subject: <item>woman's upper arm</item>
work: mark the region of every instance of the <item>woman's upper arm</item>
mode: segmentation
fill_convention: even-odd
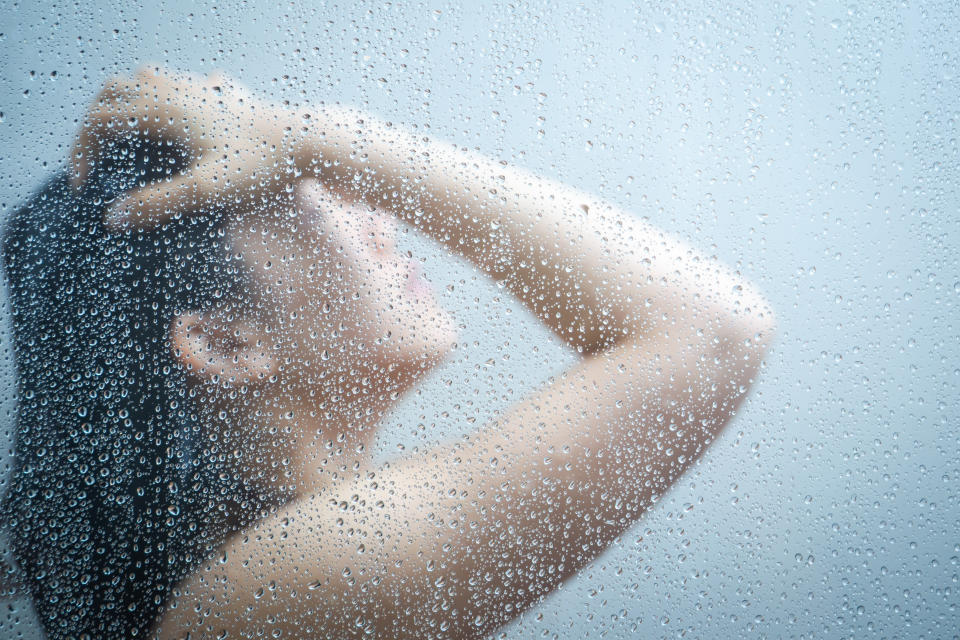
[[[182,633],[206,610],[203,624],[233,632],[280,627],[297,636],[318,632],[350,638],[371,629],[394,638],[412,637],[431,629],[457,637],[488,634],[592,559],[641,514],[701,452],[734,411],[758,369],[767,337],[745,329],[709,339],[680,327],[659,337],[628,341],[583,360],[468,439],[389,466],[287,508],[229,543],[223,560],[196,573],[180,590],[180,609],[165,618]]]
[[[710,340],[678,330],[673,335],[630,341],[586,358],[467,441],[441,448],[378,476],[382,491],[390,490],[391,511],[406,514],[405,544],[395,550],[414,563],[389,591],[409,594],[405,606],[416,610],[417,602],[442,604],[433,621],[452,620],[461,627],[453,636],[487,635],[588,563],[629,526],[702,452],[733,413],[757,371],[762,352],[749,335],[736,333]]]

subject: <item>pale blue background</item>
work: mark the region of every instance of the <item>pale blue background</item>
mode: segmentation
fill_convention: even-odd
[[[0,204],[4,217],[65,160],[78,119],[104,79],[149,60],[199,72],[222,68],[262,92],[296,101],[341,100],[530,168],[595,192],[677,233],[740,269],[768,295],[778,312],[781,331],[756,391],[720,441],[644,519],[577,578],[502,632],[506,638],[666,637],[955,638],[960,567],[960,402],[958,152],[960,21],[956,2],[764,2],[589,2],[391,3],[172,2],[4,3],[0,12]],[[503,292],[410,234],[403,242],[429,255],[426,270],[464,326],[464,349],[392,418],[382,440],[384,456],[403,444],[408,450],[485,420],[574,359]],[[0,467],[8,469],[13,374],[4,351],[0,381],[4,396]],[[15,599],[0,612],[0,638],[29,632],[28,611]]]

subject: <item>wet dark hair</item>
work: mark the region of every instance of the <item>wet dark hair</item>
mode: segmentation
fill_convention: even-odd
[[[2,515],[41,621],[49,637],[123,638],[148,635],[172,589],[248,515],[262,508],[221,453],[204,438],[184,372],[171,355],[169,325],[176,312],[209,308],[245,298],[243,267],[225,251],[221,216],[210,215],[177,220],[157,230],[109,232],[102,223],[104,207],[122,192],[177,171],[190,159],[180,148],[131,141],[108,148],[105,162],[80,193],[74,190],[63,173],[52,179],[8,220],[2,243],[4,266],[9,279],[18,384],[15,467]]]

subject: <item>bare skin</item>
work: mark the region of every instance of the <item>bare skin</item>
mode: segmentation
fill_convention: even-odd
[[[482,638],[526,609],[595,557],[642,514],[712,442],[746,396],[774,333],[775,318],[767,302],[743,277],[644,221],[579,191],[449,144],[425,138],[339,106],[296,112],[264,104],[223,78],[189,78],[146,70],[108,87],[92,109],[75,154],[76,180],[84,180],[102,138],[134,129],[190,145],[198,162],[190,170],[160,185],[149,185],[113,208],[112,223],[145,225],[196,212],[208,201],[227,202],[246,212],[228,225],[232,244],[257,274],[273,316],[219,321],[193,313],[174,319],[170,335],[177,357],[207,387],[242,384],[258,389],[258,401],[242,405],[258,428],[285,435],[273,442],[284,471],[271,479],[294,488],[283,508],[230,539],[215,559],[179,584],[155,632],[161,638],[240,636],[281,630],[283,637]],[[500,281],[582,358],[575,365],[466,438],[374,469],[366,451],[380,417],[456,344],[455,324],[422,288],[392,243],[391,215],[411,224]],[[269,199],[290,215],[261,215]],[[342,304],[319,314],[333,291]],[[234,340],[218,339],[226,325]]]

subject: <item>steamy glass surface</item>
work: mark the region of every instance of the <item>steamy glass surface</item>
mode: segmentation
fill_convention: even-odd
[[[601,6],[548,3],[251,3],[8,3],[0,10],[4,72],[0,76],[0,215],[7,218],[53,175],[69,167],[71,146],[90,103],[108,77],[132,74],[142,62],[203,74],[222,70],[260,96],[293,108],[324,102],[350,105],[423,136],[444,140],[588,192],[675,235],[753,282],[777,312],[777,334],[751,392],[715,443],[653,506],[571,579],[492,634],[502,638],[661,637],[948,637],[960,626],[956,605],[960,474],[958,297],[957,136],[960,23],[954,3],[612,2]],[[385,416],[373,443],[377,463],[420,452],[489,423],[580,357],[499,284],[403,222],[396,239],[398,252],[416,257],[440,307],[456,321],[458,346]],[[4,294],[0,471],[9,479],[15,464],[17,386],[9,304]],[[29,598],[13,571],[5,572],[0,638],[42,638]]]

